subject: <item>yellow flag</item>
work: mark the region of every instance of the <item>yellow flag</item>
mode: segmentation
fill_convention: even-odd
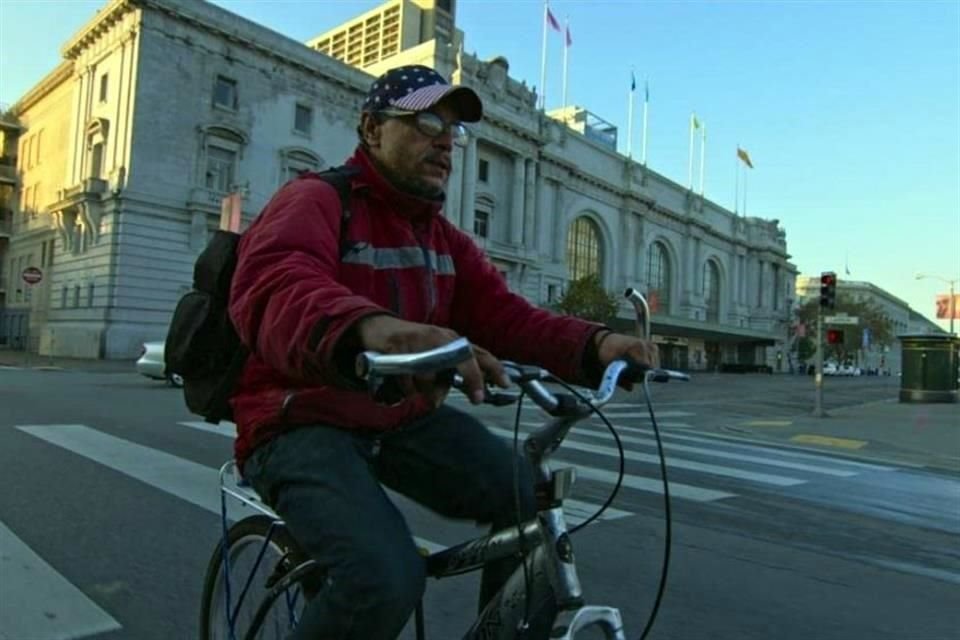
[[[746,150],[744,150],[738,147],[737,150],[737,155],[746,165],[752,169],[754,166]]]

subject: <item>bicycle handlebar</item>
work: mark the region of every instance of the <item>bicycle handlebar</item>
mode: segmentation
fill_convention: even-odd
[[[357,358],[357,372],[373,391],[379,389],[387,377],[394,376],[452,372],[458,365],[474,356],[469,341],[461,337],[447,344],[427,351],[403,354],[384,354],[372,351],[363,351]],[[607,366],[597,389],[585,396],[594,407],[603,406],[612,398],[621,376],[627,375],[631,381],[644,377],[647,381],[664,382],[671,380],[690,381],[689,374],[662,368],[653,368],[624,360],[616,360]],[[558,396],[543,385],[544,381],[557,380],[554,376],[544,369],[502,361],[507,377],[522,388],[538,405],[550,414],[565,413],[575,408],[576,402],[571,407],[571,396]],[[651,335],[649,304],[637,289],[628,288],[624,295],[633,305],[637,315],[637,326],[640,337],[649,341]],[[484,402],[498,406],[511,404],[517,400],[518,395],[494,390],[487,387]],[[464,382],[459,374],[453,373],[450,378],[452,386],[460,388]]]

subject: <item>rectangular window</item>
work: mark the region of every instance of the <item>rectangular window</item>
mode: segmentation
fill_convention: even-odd
[[[225,193],[230,192],[234,183],[234,171],[236,152],[214,146],[208,146],[207,153],[206,188]]]
[[[294,129],[299,132],[308,134],[311,132],[312,120],[312,109],[306,105],[297,104],[295,110],[295,118]]]
[[[46,266],[47,254],[47,243],[44,241],[41,245],[41,262],[40,267],[42,268]]]
[[[100,78],[99,93],[99,98],[100,102],[106,102],[108,94],[108,74],[104,73]]]
[[[559,301],[558,290],[559,292],[559,286],[555,284],[550,284],[552,285],[548,285],[547,296],[547,301],[551,303]]]
[[[476,236],[484,238],[488,238],[489,213],[481,210],[475,210],[474,227],[473,231]]]
[[[79,284],[74,286],[73,305],[75,308],[79,307],[80,297],[81,288]]]
[[[49,248],[47,254],[47,267],[52,266],[54,262],[55,244],[55,240],[49,240]]]
[[[68,287],[66,285],[62,287],[61,294],[61,308],[67,308]]]
[[[763,305],[763,294],[764,272],[764,262],[758,260],[757,265],[757,290],[756,307],[761,308]]]
[[[95,290],[95,285],[92,281],[88,285],[88,296],[87,307],[93,307],[94,296]]]
[[[101,178],[103,167],[103,143],[97,142],[91,147],[91,153],[90,178]]]
[[[213,105],[233,110],[237,109],[238,104],[237,95],[237,82],[224,76],[218,75],[215,82],[213,97]]]
[[[489,164],[487,160],[481,159],[478,165],[478,175],[477,179],[481,182],[488,182]]]

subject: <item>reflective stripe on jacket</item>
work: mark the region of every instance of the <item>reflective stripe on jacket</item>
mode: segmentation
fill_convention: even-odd
[[[420,199],[395,190],[376,170],[365,152],[359,149],[347,163],[360,169],[352,184],[348,247],[341,261],[339,248],[340,202],[335,189],[324,181],[300,178],[285,185],[274,196],[241,239],[231,291],[230,315],[243,342],[252,350],[231,403],[237,425],[236,457],[240,465],[256,446],[290,425],[319,424],[374,431],[394,429],[430,411],[429,403],[418,395],[390,408],[375,404],[366,391],[353,389],[333,363],[334,347],[350,326],[364,316],[386,312],[411,321],[446,326],[502,358],[539,365],[568,380],[577,381],[585,342],[598,325],[544,311],[511,292],[500,274],[468,236],[439,215],[440,202]]]

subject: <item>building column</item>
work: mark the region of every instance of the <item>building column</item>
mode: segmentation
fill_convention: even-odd
[[[460,225],[462,230],[470,234],[474,233],[475,199],[477,160],[477,138],[470,136],[465,152],[462,175],[462,193],[460,215]]]
[[[539,191],[537,188],[537,162],[533,159],[527,159],[525,169],[525,190],[524,213],[523,236],[523,244],[528,250],[536,252],[536,203]]]
[[[548,185],[541,171],[537,171],[536,186],[537,194],[535,202],[534,230],[535,238],[535,244],[538,256],[548,254],[548,246],[549,238],[547,221],[548,223],[549,217],[546,209],[548,200]]]
[[[625,286],[635,286],[634,279],[633,267],[635,263],[635,251],[636,241],[634,237],[634,224],[632,211],[625,209],[620,211],[621,229],[621,236],[619,239],[619,251],[621,256],[620,277],[619,282]],[[617,244],[618,239],[613,237],[613,243]]]
[[[552,217],[553,231],[553,240],[552,253],[554,261],[559,262],[565,262],[565,243],[566,235],[565,212],[565,185],[561,182],[556,183],[555,203]]]
[[[456,226],[460,227],[461,217],[461,199],[463,182],[465,147],[455,146],[453,150],[452,169],[448,179],[445,197],[444,212],[447,219]]]
[[[510,230],[510,243],[514,245],[521,245],[523,240],[523,227],[524,221],[523,217],[525,200],[524,196],[525,178],[525,161],[523,157],[518,154],[513,158],[513,172],[511,205],[510,222],[509,226]]]
[[[729,282],[731,293],[730,297],[731,307],[733,310],[739,302],[739,255],[735,250],[731,255],[730,282]]]

